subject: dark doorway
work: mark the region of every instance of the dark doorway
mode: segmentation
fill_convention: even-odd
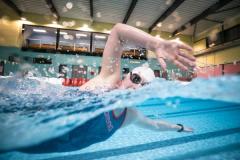
[[[3,76],[4,76],[4,62],[2,60],[0,63],[0,75]]]
[[[155,77],[160,77],[160,71],[158,70],[154,70],[154,73]]]
[[[59,67],[59,78],[66,78],[67,76],[67,65],[63,64],[60,64]]]

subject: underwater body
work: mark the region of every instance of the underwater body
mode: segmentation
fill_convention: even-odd
[[[190,127],[194,128],[194,134],[181,134],[189,137],[185,139],[179,139],[174,135],[179,135],[179,133],[170,133],[176,141],[166,140],[166,136],[161,136],[161,133],[151,132],[140,129],[141,133],[139,136],[141,140],[145,138],[151,145],[136,144],[132,145],[136,137],[132,136],[122,138],[114,137],[116,144],[123,141],[126,146],[139,146],[125,151],[120,150],[115,156],[120,156],[127,155],[128,158],[137,153],[145,153],[143,152],[159,149],[165,153],[161,145],[167,144],[167,147],[201,140],[208,141],[207,137],[214,138],[231,134],[237,134],[231,140],[227,139],[223,142],[235,142],[227,145],[228,150],[233,151],[240,146],[239,134],[240,130],[240,118],[238,117],[240,108],[240,76],[225,76],[216,78],[204,79],[198,78],[189,83],[174,81],[168,81],[158,78],[150,84],[136,90],[115,90],[106,92],[100,89],[93,93],[89,91],[80,91],[78,88],[62,86],[59,79],[49,78],[40,78],[30,77],[26,78],[6,77],[0,78],[0,152],[1,150],[0,158],[7,159],[10,153],[6,152],[20,149],[24,147],[32,146],[62,135],[85,123],[89,120],[99,115],[104,112],[118,108],[131,107],[136,107],[149,117],[155,119],[172,119],[180,123],[185,122]],[[95,154],[87,154],[83,156],[72,159],[91,159]],[[152,154],[148,159],[161,158],[165,156],[158,151],[158,155]],[[208,149],[206,153],[202,153],[200,157],[205,154],[220,151]],[[216,128],[215,124],[224,126],[229,128]],[[156,135],[161,143],[154,143]],[[184,155],[192,158],[193,155],[188,152]],[[100,159],[110,158],[114,155],[107,157],[101,157],[99,152]],[[150,141],[146,139],[145,135],[149,135]],[[208,117],[207,115],[213,112],[214,114]],[[195,115],[205,115],[199,118]],[[168,131],[163,133],[168,136]],[[139,133],[138,128],[134,132]],[[239,155],[233,153],[233,157]],[[91,147],[98,144],[93,144]]]

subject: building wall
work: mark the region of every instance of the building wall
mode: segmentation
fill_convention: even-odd
[[[59,24],[53,24],[54,18],[52,17],[29,13],[23,13],[22,17],[26,18],[26,21],[21,20],[19,16],[10,8],[0,1],[0,17],[1,15],[0,24],[0,61],[5,61],[4,71],[4,75],[8,75],[12,72],[16,72],[28,69],[43,76],[56,77],[58,72],[58,68],[60,64],[67,64],[69,67],[68,77],[71,77],[71,65],[89,65],[89,74],[91,70],[97,71],[98,67],[101,66],[101,57],[81,56],[77,55],[59,54],[44,53],[24,51],[20,50],[22,43],[22,25],[25,24],[37,25],[44,26],[60,28],[73,29],[87,31],[91,31],[109,33],[114,24],[95,22],[88,21],[84,20],[71,19],[67,18],[60,18]],[[20,59],[24,59],[24,57],[40,57],[51,58],[53,63],[50,65],[38,64],[34,64],[24,61],[24,60],[20,63],[9,62],[8,58],[12,55],[20,57]],[[145,60],[136,60],[122,59],[122,68],[129,68],[131,69],[142,64],[146,62]],[[149,52],[149,61],[150,66],[154,69],[160,69],[155,57],[154,53]],[[153,31],[151,34],[154,36],[159,35],[163,38],[170,39],[169,37],[170,33]],[[192,43],[190,36],[185,36],[181,35],[180,38],[183,41],[191,45]],[[168,65],[169,72],[176,67],[172,65]],[[90,78],[95,75],[88,75],[89,79]],[[142,30],[146,32],[143,28]]]
[[[216,26],[215,26],[198,35],[194,38],[197,40],[193,45],[194,50],[195,52],[194,54],[199,56],[197,58],[198,66],[202,67],[212,65],[216,65],[230,63],[235,63],[236,61],[240,61],[240,46],[236,46],[229,48],[213,52],[206,54],[199,55],[198,51],[202,51],[206,50],[206,40],[203,38],[205,38],[214,32],[215,33],[221,31],[221,27],[218,25]],[[224,22],[224,28],[227,29],[234,26],[238,24],[240,24],[240,16],[236,16],[231,19],[228,19],[228,20]]]

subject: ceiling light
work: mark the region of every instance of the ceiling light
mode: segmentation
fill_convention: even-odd
[[[98,39],[106,39],[106,36],[100,35],[95,35],[95,38]]]
[[[76,36],[79,37],[87,37],[87,34],[77,33]]]
[[[162,25],[161,21],[160,23],[157,24],[157,27],[161,27]]]
[[[84,28],[88,28],[88,25],[86,24],[83,25]]]
[[[214,43],[212,43],[208,46],[211,47],[212,47],[216,44]]]
[[[180,34],[180,32],[178,32],[174,35],[176,36]]]
[[[136,24],[137,27],[141,26],[142,22],[141,24],[141,21],[137,21]]]
[[[179,41],[180,41],[180,38],[178,37],[174,40]]]
[[[53,15],[56,19],[58,17],[57,14],[54,13]]]
[[[45,33],[46,33],[46,30],[42,29],[33,29],[34,32]]]
[[[60,35],[67,35],[69,33],[65,32],[60,32]]]

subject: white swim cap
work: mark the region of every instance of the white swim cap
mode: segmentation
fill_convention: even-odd
[[[146,82],[148,83],[152,81],[155,77],[154,72],[151,68],[144,66],[139,66],[141,67],[137,67],[132,70],[132,73],[136,73],[140,75],[145,81]]]

